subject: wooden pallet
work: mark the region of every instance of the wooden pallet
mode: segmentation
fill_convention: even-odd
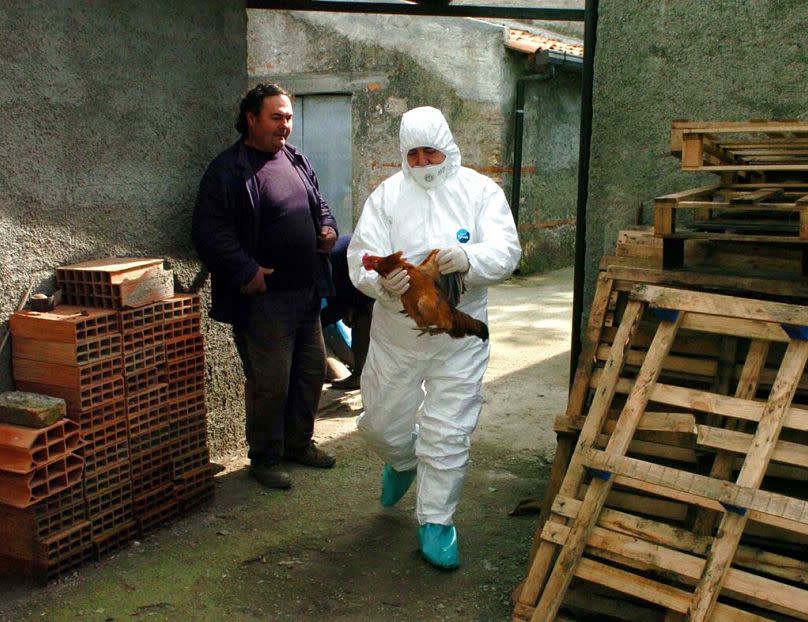
[[[808,123],[796,121],[701,122],[697,121],[673,121],[671,136],[671,152],[681,158],[683,171],[705,171],[734,174],[784,172],[808,173]]]
[[[578,361],[565,413],[556,419],[555,428],[559,438],[543,503],[540,524],[549,516],[550,506],[559,488],[583,423],[588,405],[596,388],[593,382],[604,362],[603,352],[611,346],[629,291],[638,284],[651,284],[750,297],[800,304],[808,304],[808,282],[792,275],[798,270],[797,258],[782,257],[771,260],[781,267],[779,279],[733,274],[726,266],[748,273],[758,269],[771,270],[774,266],[765,255],[748,255],[731,246],[693,246],[689,259],[703,270],[708,264],[710,272],[661,270],[662,243],[647,229],[620,231],[614,256],[604,256],[585,332],[582,337],[583,345]],[[726,360],[731,343],[722,343],[720,339],[689,336],[685,330],[678,341],[673,344],[670,357],[665,362],[671,366],[669,373],[690,375],[690,382],[701,382],[717,388],[717,382],[728,384]],[[649,328],[641,326],[635,343],[650,343]],[[694,360],[694,351],[700,355],[700,360]],[[637,352],[630,355],[636,359]],[[534,542],[533,552],[538,543]]]
[[[797,245],[802,258],[802,275],[808,274],[808,260],[806,256],[808,241],[808,183],[793,182],[776,184],[757,183],[739,184],[715,184],[657,197],[654,203],[654,234],[663,238],[663,267],[671,269],[684,267],[684,245],[687,240],[729,241],[758,244]],[[677,213],[689,211],[693,217],[686,228],[677,230]]]
[[[602,368],[593,373],[600,335],[588,334],[567,412],[583,409],[587,386],[597,386],[565,475],[552,504],[550,517],[541,529],[539,543],[514,609],[515,619],[554,620],[574,579],[613,590],[647,603],[650,615],[688,615],[690,619],[807,619],[806,562],[786,552],[789,546],[804,546],[808,532],[808,503],[791,492],[801,487],[776,488],[784,468],[800,470],[803,483],[808,465],[808,408],[794,404],[808,357],[808,311],[801,306],[645,285],[633,287]],[[732,343],[744,336],[742,363],[737,381],[731,380],[738,367],[724,364],[725,374],[702,370],[709,382],[693,383],[693,373],[679,376],[671,364],[675,344],[688,343],[697,352],[695,337]],[[588,329],[602,331],[612,297],[603,274]],[[651,444],[665,446],[664,438],[679,439],[668,448],[689,448],[681,439],[689,437],[695,461],[677,451],[655,454],[643,445],[642,435],[651,432]],[[639,328],[650,319],[657,324],[650,343],[638,344]],[[641,344],[645,351],[641,361],[632,361],[632,349]]]

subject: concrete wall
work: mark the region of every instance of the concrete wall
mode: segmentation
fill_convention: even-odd
[[[808,119],[808,48],[806,44],[808,5],[804,0],[752,1],[747,2],[684,0],[649,2],[634,0],[601,0],[595,68],[594,107],[590,188],[587,223],[587,267],[585,309],[590,305],[600,256],[612,253],[618,230],[635,223],[642,205],[643,222],[650,223],[653,197],[713,182],[713,175],[680,172],[680,162],[670,154],[670,124],[673,119],[717,120],[780,119]]]
[[[581,77],[579,73],[557,72],[554,77],[542,82],[530,81],[526,82],[525,105],[525,118],[522,175],[520,190],[519,231],[524,253],[519,268],[525,275],[571,265],[574,261],[575,229],[575,218],[577,203],[578,164],[581,93]]]
[[[526,56],[504,49],[504,28],[475,19],[356,15],[250,10],[248,38],[250,82],[278,81],[297,94],[349,92],[353,99],[353,208],[355,221],[368,194],[384,179],[399,169],[398,132],[401,113],[415,106],[430,105],[440,108],[447,117],[465,163],[498,181],[510,199],[513,156],[513,105],[517,78],[528,71]],[[525,249],[521,266],[526,273],[572,263],[572,226],[546,227],[547,221],[574,217],[577,167],[580,79],[564,75],[546,83],[529,87],[525,135],[526,140],[520,221],[528,225],[519,229]]]
[[[461,151],[463,164],[485,170],[501,180],[507,152],[502,151],[508,136],[507,116],[515,69],[513,60],[504,52],[501,28],[474,20],[360,15],[334,15],[315,13],[250,10],[248,14],[248,71],[251,82],[277,81],[299,95],[327,92],[351,93],[353,100],[353,205],[356,220],[369,193],[384,179],[400,168],[398,129],[401,113],[416,106],[431,105],[443,110]]]
[[[190,240],[190,216],[198,182],[209,161],[237,136],[232,127],[239,98],[246,85],[246,16],[242,5],[214,0],[166,0],[144,3],[83,2],[79,0],[7,0],[0,5],[0,187],[0,315],[5,321],[32,280],[36,291],[52,292],[54,267],[72,262],[113,255],[164,257],[170,260],[180,288],[190,284],[198,268]],[[218,361],[235,360],[220,326],[208,331],[208,352],[215,352],[218,366],[209,365],[210,437],[214,451],[242,439],[243,421],[235,416],[242,380],[233,373],[220,371]],[[11,388],[9,347],[0,358],[0,388]]]

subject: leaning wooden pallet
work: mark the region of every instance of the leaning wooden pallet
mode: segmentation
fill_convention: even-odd
[[[740,543],[750,521],[783,533],[808,535],[808,503],[803,499],[772,490],[764,479],[772,461],[805,465],[808,454],[808,409],[792,404],[808,358],[808,309],[795,305],[643,285],[632,288],[571,460],[514,611],[515,619],[554,620],[574,579],[608,588],[648,603],[657,614],[685,614],[692,620],[808,619],[805,562],[773,547],[753,547]],[[744,363],[733,396],[659,378],[678,334],[684,329],[724,337],[749,333]],[[698,450],[721,456],[726,451],[743,460],[735,482],[705,474],[681,461],[672,467],[657,459],[628,457],[628,451],[648,415],[666,408],[694,418],[692,433]],[[639,511],[611,509],[617,487],[638,492],[661,503],[684,504],[694,511],[705,507],[721,516],[718,529],[699,534],[686,522],[647,517],[647,505]],[[638,328],[647,315],[658,317],[658,326],[638,371],[627,373],[626,362]],[[786,343],[775,379],[764,401],[757,399],[761,372],[770,356],[768,342]],[[704,441],[712,435],[725,436],[724,419],[753,425],[738,444]],[[617,394],[628,391],[604,447],[601,442]],[[801,442],[781,440],[785,429]]]
[[[718,277],[690,272],[674,272],[609,264],[606,257],[599,280],[581,355],[565,413],[556,419],[555,428],[558,435],[558,445],[545,494],[540,526],[549,514],[551,504],[563,478],[572,450],[585,419],[586,407],[598,385],[609,349],[614,342],[619,309],[631,288],[638,284],[663,284],[692,289],[707,288],[732,293],[741,293],[802,303],[808,300],[808,285],[804,282],[779,281],[731,276]],[[679,334],[663,364],[663,376],[668,374],[725,395],[731,383],[737,382],[742,370],[736,362],[738,336],[720,336],[694,333],[686,327]],[[671,461],[677,459],[688,462],[705,461],[704,452],[695,452],[695,442],[684,433],[693,427],[692,417],[667,411],[645,417],[631,449],[638,454],[651,455]],[[627,368],[636,368],[641,364],[655,328],[653,322],[639,325],[626,359]],[[774,377],[772,369],[763,369],[761,379],[762,386],[771,386]],[[654,509],[660,512],[680,514],[683,509],[657,503]],[[674,426],[665,432],[660,425],[659,419]],[[799,469],[792,479],[805,479],[806,473]],[[615,423],[610,419],[606,425],[606,433]],[[618,386],[618,396],[626,391],[625,386]],[[801,391],[808,387],[807,377],[802,383]],[[636,504],[636,500],[626,497],[625,503]],[[773,465],[772,469],[784,470],[783,465]],[[533,552],[538,544],[538,533]]]
[[[698,290],[707,290],[800,303],[808,302],[808,284],[804,280],[759,278],[712,273],[664,271],[646,265],[658,265],[661,254],[661,245],[657,244],[653,252],[647,250],[654,238],[646,231],[622,231],[615,257],[605,257],[601,264],[601,270],[583,339],[583,343],[565,413],[556,420],[556,428],[559,438],[542,512],[542,523],[548,514],[550,505],[562,479],[578,434],[582,428],[588,402],[596,388],[596,379],[605,359],[605,355],[614,340],[615,325],[619,319],[619,308],[630,290],[637,284],[659,284]],[[681,334],[665,363],[672,373],[686,371],[696,382],[700,376],[703,383],[714,383],[719,370],[721,345],[716,337],[710,338],[686,339]],[[651,263],[646,264],[639,260],[636,247],[643,248],[642,259],[649,259]],[[640,342],[651,326],[635,337],[635,343]],[[700,354],[701,360],[694,360],[694,354]],[[638,361],[636,351],[631,357]],[[634,267],[639,262],[642,267]]]

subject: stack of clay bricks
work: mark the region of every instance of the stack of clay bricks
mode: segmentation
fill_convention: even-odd
[[[204,392],[204,347],[200,330],[200,304],[197,296],[177,294],[166,300],[119,312],[123,349],[126,401],[129,430],[134,507],[142,531],[148,531],[211,498],[213,490],[206,437],[206,414]]]
[[[212,499],[213,485],[206,435],[206,414],[204,394],[204,346],[200,329],[200,304],[197,295],[173,294],[173,285],[168,286],[170,273],[162,269],[162,260],[125,259],[115,258],[57,268],[57,280],[67,304],[45,311],[22,310],[11,317],[14,377],[19,389],[63,398],[67,404],[68,417],[78,424],[84,444],[82,451],[85,462],[84,493],[96,556],[101,556]]]
[[[64,418],[66,408],[63,400],[45,396],[15,392],[0,394],[0,508],[0,523],[3,533],[0,543],[0,570],[1,574],[34,579],[42,583],[92,558],[91,524],[87,519],[82,472],[83,460],[76,452],[80,445],[79,429],[75,423]]]

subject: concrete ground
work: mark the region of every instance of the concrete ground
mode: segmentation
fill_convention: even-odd
[[[456,520],[463,564],[457,572],[439,572],[418,557],[415,537],[414,498],[411,490],[395,508],[383,509],[377,504],[380,461],[368,451],[355,432],[355,417],[361,410],[360,392],[343,393],[326,388],[316,428],[317,442],[338,456],[338,465],[328,472],[293,467],[294,488],[289,491],[266,491],[247,476],[245,459],[239,455],[219,459],[225,468],[217,477],[214,503],[109,557],[41,589],[7,585],[0,587],[0,620],[96,621],[147,620],[308,620],[351,621],[510,620],[510,592],[523,577],[537,516],[512,517],[507,514],[522,498],[541,497],[554,447],[553,418],[564,410],[567,391],[573,270],[564,269],[542,275],[515,278],[490,290],[491,362],[485,379],[483,416],[472,443],[472,460]]]

